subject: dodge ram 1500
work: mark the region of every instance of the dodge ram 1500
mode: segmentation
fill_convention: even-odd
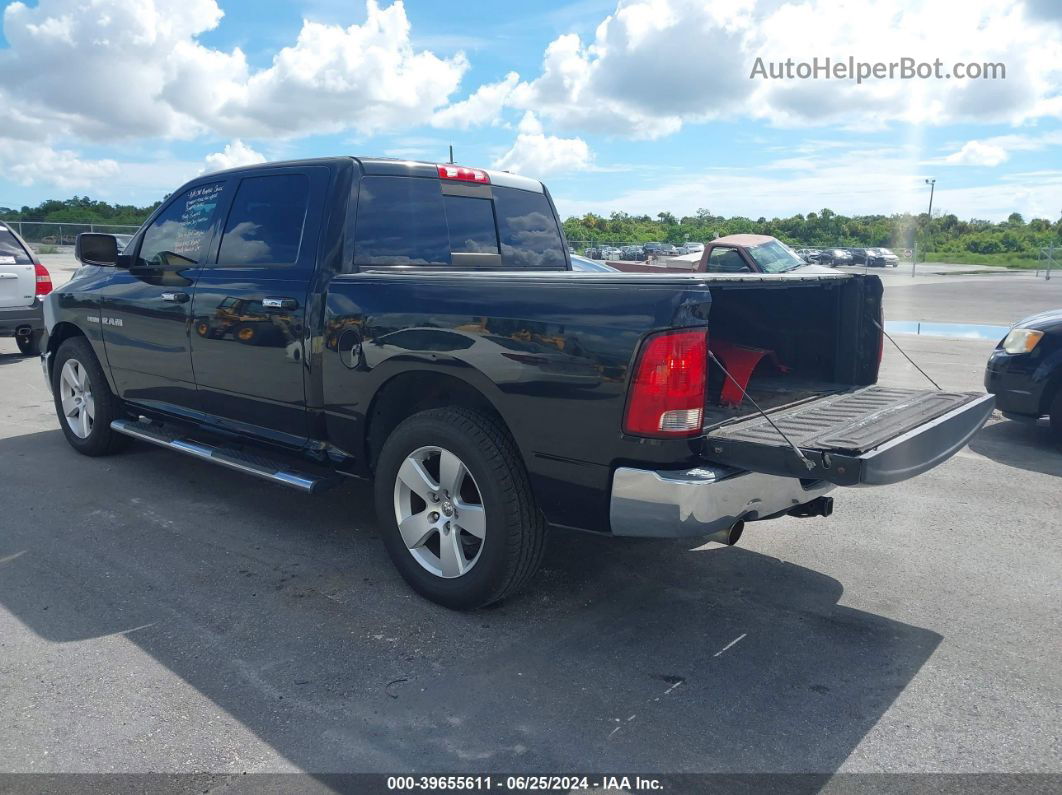
[[[575,272],[550,193],[537,181],[501,172],[372,158],[340,157],[252,166],[201,176],[173,192],[120,253],[113,236],[85,233],[78,240],[79,271],[47,298],[43,366],[65,437],[78,452],[94,456],[115,452],[131,437],[310,493],[349,476],[374,479],[376,506],[387,550],[400,573],[422,595],[453,608],[471,608],[498,600],[524,584],[539,565],[548,527],[566,527],[619,536],[712,538],[732,544],[744,523],[781,516],[828,516],[834,487],[888,484],[919,474],[952,456],[980,428],[993,406],[991,395],[877,386],[882,288],[877,277],[829,272],[653,274]]]

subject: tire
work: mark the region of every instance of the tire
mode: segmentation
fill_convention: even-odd
[[[256,324],[244,323],[236,326],[233,330],[233,338],[240,343],[247,345],[258,345],[259,331],[255,325]]]
[[[27,336],[16,336],[16,343],[20,352],[26,356],[39,356],[41,353],[41,341],[43,332],[39,331],[35,331]]]
[[[482,413],[460,408],[427,409],[405,420],[386,438],[375,472],[375,499],[385,547],[400,574],[417,593],[448,608],[464,610],[482,607],[505,598],[523,587],[541,564],[546,538],[546,526],[531,494],[528,477],[515,444],[498,424]],[[400,516],[407,517],[406,540],[399,528]],[[446,486],[457,482],[452,493]]]
[[[1050,427],[1050,433],[1053,440],[1056,445],[1062,448],[1062,387],[1060,387],[1056,393],[1051,403],[1049,411]]]
[[[54,403],[61,428],[69,444],[80,453],[90,456],[99,456],[111,454],[126,446],[129,437],[114,432],[109,425],[112,421],[123,416],[121,401],[111,392],[104,373],[88,341],[83,337],[73,337],[64,341],[58,349],[53,366],[52,381]],[[82,386],[80,392],[73,386],[79,382]]]

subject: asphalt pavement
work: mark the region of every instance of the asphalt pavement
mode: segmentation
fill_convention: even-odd
[[[353,482],[314,499],[143,444],[111,458],[89,459],[72,452],[59,431],[37,361],[20,358],[12,341],[0,339],[0,705],[0,772],[275,771],[561,772],[569,770],[668,772],[1061,772],[1062,454],[1050,446],[1044,429],[993,418],[967,449],[927,475],[891,487],[837,491],[833,517],[750,524],[737,548],[553,534],[543,569],[523,594],[491,609],[462,615],[414,596],[394,572],[379,541],[369,487]],[[1045,302],[1062,305],[1059,288],[1011,274],[949,278],[949,287],[886,284],[890,319],[1008,323]],[[903,336],[896,340],[946,388],[978,390],[991,342]],[[882,383],[919,386],[922,377],[890,348],[886,350]]]

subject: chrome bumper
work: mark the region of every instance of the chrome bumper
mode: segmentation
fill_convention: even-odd
[[[806,487],[799,479],[718,467],[706,466],[684,471],[653,471],[619,467],[614,475],[610,504],[610,521],[613,534],[619,536],[669,538],[702,536],[729,527],[739,520],[750,521],[774,516],[825,494],[836,486],[819,480]]]

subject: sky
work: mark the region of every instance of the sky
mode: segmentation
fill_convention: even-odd
[[[930,195],[925,179],[935,179],[934,212],[999,221],[1013,212],[1056,220],[1062,215],[1062,2],[1058,0],[879,0],[870,4],[832,0],[602,0],[500,2],[407,0],[39,0],[5,5],[0,40],[0,97],[7,112],[0,128],[0,206],[17,207],[78,194],[118,203],[149,204],[200,173],[252,162],[340,154],[383,156],[444,162],[452,144],[458,164],[519,172],[546,181],[562,215],[659,212],[781,217],[828,208],[844,215],[925,211]],[[942,73],[925,79],[763,77],[772,63],[812,60],[942,62]],[[1006,78],[960,79],[954,72],[954,64],[1003,64]]]

